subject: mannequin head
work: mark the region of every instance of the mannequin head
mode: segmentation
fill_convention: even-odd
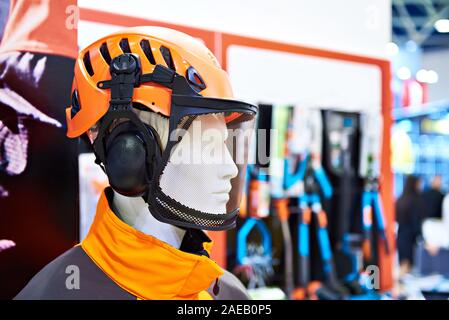
[[[252,128],[257,110],[257,106],[233,99],[229,78],[209,49],[195,39],[173,30],[147,27],[126,29],[100,39],[81,51],[76,64],[71,106],[66,109],[67,133],[68,137],[77,137],[88,131],[92,141],[97,163],[101,165],[115,190],[128,197],[142,197],[148,205],[151,213],[159,221],[185,228],[212,230],[226,230],[235,226],[239,208],[239,202],[245,181],[246,165],[249,143],[245,143],[246,129]],[[97,122],[97,138],[94,130],[88,130]],[[154,50],[159,50],[161,54],[153,55]]]
[[[238,170],[225,143],[228,133],[223,114],[209,114],[196,117],[187,130],[175,132],[169,139],[176,139],[182,135],[182,139],[172,151],[170,159],[161,176],[161,188],[164,193],[191,208],[206,212],[218,214],[226,212],[226,204],[229,199],[229,193],[231,189],[231,179],[238,175]],[[150,111],[136,110],[135,112],[143,123],[153,127],[159,135],[161,151],[165,150],[167,144],[169,127],[169,119]],[[95,139],[96,126],[87,132],[91,142]]]

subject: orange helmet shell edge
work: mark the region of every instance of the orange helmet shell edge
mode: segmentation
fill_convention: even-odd
[[[195,72],[192,81],[201,82],[205,84],[199,92],[204,97],[227,99],[232,99],[233,95],[228,75],[221,67],[213,54],[201,41],[186,34],[172,29],[157,27],[132,27],[113,33],[98,40],[81,50],[75,64],[72,92],[72,105],[66,109],[67,131],[67,136],[71,138],[79,137],[98,122],[107,111],[109,107],[110,91],[98,88],[97,82],[111,79],[109,71],[109,64],[112,59],[124,53],[132,53],[140,57],[142,73],[151,73],[158,63],[172,69],[186,78],[189,76],[189,68],[194,68]],[[134,89],[133,102],[140,103],[152,111],[170,117],[171,95],[171,90],[156,83],[145,83]]]

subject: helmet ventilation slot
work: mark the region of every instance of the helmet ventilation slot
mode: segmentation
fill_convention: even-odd
[[[121,38],[119,45],[121,49],[123,52],[124,53],[131,53],[131,48],[130,50],[129,42],[127,38],[123,38],[122,40]]]
[[[176,71],[171,53],[169,49],[163,46],[161,46],[160,49],[160,51],[167,65],[167,67],[174,71]]]
[[[86,70],[91,77],[94,75],[94,71],[91,63],[90,54],[88,50],[84,55],[83,58],[83,62]]]
[[[140,46],[143,52],[148,60],[152,65],[156,65],[156,62],[151,49],[150,42],[147,40],[145,39],[140,41]]]
[[[105,43],[104,41],[100,47],[100,53],[103,58],[108,65],[110,65],[111,61],[112,60],[108,49],[106,41]]]

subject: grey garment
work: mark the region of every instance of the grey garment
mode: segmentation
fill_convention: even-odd
[[[69,250],[50,263],[34,276],[21,292],[13,299],[17,300],[134,300],[137,298],[121,288],[104,273],[89,257],[79,245]],[[249,299],[245,289],[239,280],[226,270],[224,274],[220,279],[218,283],[220,289],[217,297],[213,293],[214,283],[208,291],[214,300],[227,300],[231,299],[240,300],[245,300]],[[79,282],[75,279],[77,271],[75,270],[79,270]]]
[[[91,260],[79,245],[69,250],[51,262],[35,275],[25,287],[14,299],[17,300],[135,300],[136,298],[121,288],[114,282]],[[74,265],[79,271],[79,288],[76,288],[76,282],[73,278],[75,276]]]
[[[214,282],[208,290],[209,294],[213,297],[214,300],[251,300],[251,299],[246,290],[244,286],[241,282],[235,275],[225,269],[223,276],[219,278],[218,284],[219,290],[218,295],[213,294],[213,289],[215,285]]]

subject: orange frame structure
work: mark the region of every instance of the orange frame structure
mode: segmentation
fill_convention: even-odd
[[[381,73],[381,110],[383,117],[383,125],[381,164],[381,194],[385,213],[387,238],[391,248],[395,248],[395,239],[393,227],[395,219],[393,192],[393,176],[390,161],[391,156],[390,145],[390,136],[392,121],[392,98],[390,85],[391,75],[390,62],[386,60],[321,49],[264,40],[218,32],[135,17],[84,8],[80,8],[80,20],[126,27],[133,26],[150,25],[166,27],[181,31],[203,40],[206,46],[214,53],[225,70],[227,66],[227,53],[230,46],[235,45],[316,57],[377,66]],[[393,286],[393,269],[394,249],[387,255],[383,246],[379,246],[380,260],[380,282],[382,290],[390,290]],[[226,267],[226,232],[211,232],[210,235],[215,244],[212,256],[221,267]]]

